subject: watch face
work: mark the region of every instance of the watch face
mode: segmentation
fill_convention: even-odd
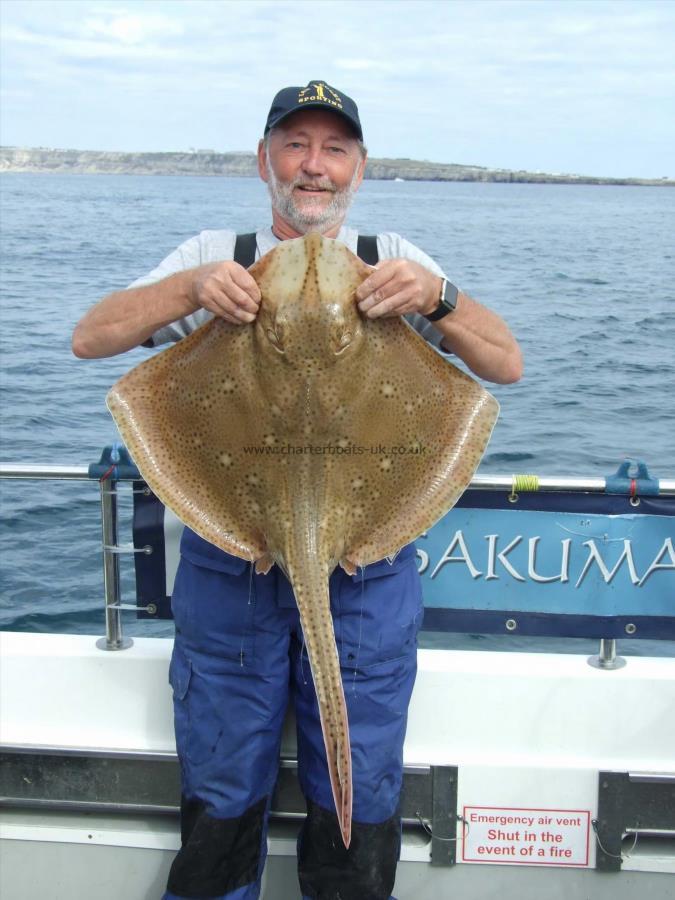
[[[446,280],[443,287],[440,303],[448,312],[454,311],[457,302],[458,290],[455,285],[452,284]]]

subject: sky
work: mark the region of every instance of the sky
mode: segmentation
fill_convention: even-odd
[[[279,0],[0,0],[0,144],[118,151],[255,150],[273,96],[279,88],[321,79],[357,100],[371,157],[401,157],[535,171],[623,177],[675,177],[675,0]]]

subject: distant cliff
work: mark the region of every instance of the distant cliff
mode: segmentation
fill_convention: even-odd
[[[257,177],[256,156],[251,153],[217,153],[213,151],[138,153],[68,150],[45,148],[0,147],[0,172],[98,174],[175,175]],[[451,181],[637,185],[674,185],[675,181],[668,179],[606,178],[567,174],[552,174],[420,161],[405,159],[384,159],[368,159],[365,178],[381,180]]]
[[[0,151],[0,171],[88,174],[189,175],[222,175],[250,177],[257,174],[255,155],[250,153],[170,152],[146,153],[133,153],[32,148],[2,147]]]

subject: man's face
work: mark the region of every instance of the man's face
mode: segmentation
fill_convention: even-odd
[[[365,163],[357,139],[343,118],[331,112],[320,110],[306,110],[294,114],[270,133],[266,149],[262,142],[259,148],[259,170],[262,178],[268,183],[276,226],[280,217],[298,235],[317,230],[324,234],[336,233],[345,216],[355,191],[361,183]]]

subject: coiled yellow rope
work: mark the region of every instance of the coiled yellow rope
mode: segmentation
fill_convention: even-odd
[[[512,491],[507,500],[513,503],[517,502],[519,492],[534,492],[539,490],[539,479],[537,475],[531,474],[513,474]]]

